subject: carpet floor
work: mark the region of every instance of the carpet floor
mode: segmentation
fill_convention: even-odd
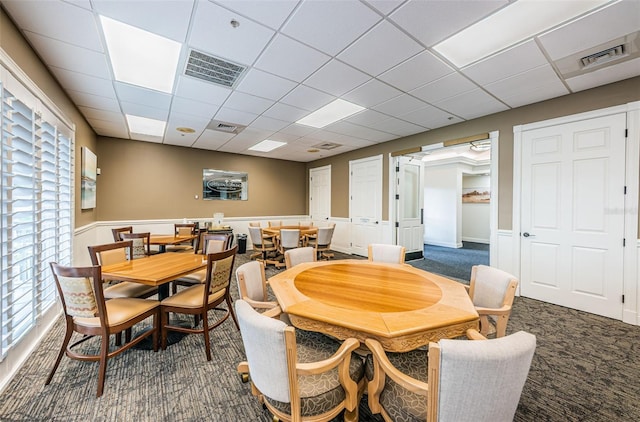
[[[189,335],[163,351],[131,350],[109,361],[104,395],[96,399],[97,364],[80,362],[64,357],[50,386],[43,385],[57,354],[64,328],[60,318],[0,396],[0,421],[173,421],[271,421],[270,416],[251,394],[249,385],[241,382],[236,370],[236,364],[245,358],[240,334],[230,319],[212,331],[212,362],[206,362],[202,335]],[[537,335],[537,349],[515,418],[516,421],[640,421],[640,328],[617,321],[525,298],[518,297],[515,302],[507,333],[524,330]],[[371,414],[364,398],[360,405],[360,421],[381,421],[380,416]],[[248,254],[238,255],[236,266],[246,261]],[[234,281],[231,296],[238,298]],[[354,257],[336,253],[336,259]],[[97,347],[97,342],[88,342],[86,347]],[[268,277],[279,270],[268,268]]]

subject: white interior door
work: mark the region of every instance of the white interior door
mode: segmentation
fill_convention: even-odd
[[[423,195],[424,190],[423,185],[423,162],[419,160],[401,156],[396,158],[396,194],[395,199],[396,203],[397,233],[397,244],[405,247],[407,259],[419,259],[423,257],[424,243],[423,206],[424,202]]]
[[[309,213],[313,221],[323,221],[328,220],[331,216],[331,165],[317,168],[310,169],[309,178]]]
[[[625,113],[525,131],[522,134],[521,259],[521,295],[576,309],[618,319],[622,319],[624,214],[619,210],[624,210],[625,159]]]
[[[380,223],[382,215],[382,155],[359,160],[350,161],[350,203],[351,239],[351,253],[367,257],[369,243],[376,243],[380,241]]]

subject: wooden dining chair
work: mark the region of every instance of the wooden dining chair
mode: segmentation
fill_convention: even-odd
[[[202,244],[203,246],[199,253],[203,255],[203,259],[206,259],[207,254],[221,252],[230,248],[233,240],[232,235],[222,234],[204,234],[202,237]],[[177,286],[184,286],[188,287],[205,282],[207,270],[203,269],[178,278],[172,282],[172,292],[174,295],[177,291]]]
[[[467,335],[475,341],[446,339],[430,343],[428,350],[417,350],[405,353],[386,353],[378,341],[368,338],[365,343],[371,354],[367,359],[368,397],[369,407],[374,414],[380,413],[386,422],[406,420],[434,422],[441,421],[469,422],[484,421],[512,421],[529,371],[536,344],[536,337],[523,331],[497,339],[486,339],[475,330],[468,330]]]
[[[506,335],[506,330],[518,284],[518,280],[512,275],[504,271],[493,267],[482,265],[472,266],[470,281],[468,288],[469,295],[473,302],[476,310],[480,316],[480,328],[482,335],[488,336],[495,328],[495,337],[502,337]]]
[[[404,246],[388,244],[368,244],[368,260],[373,262],[394,263],[403,264],[405,261],[405,248]]]
[[[278,251],[275,234],[266,234],[263,229],[258,227],[248,227],[249,233],[253,247],[254,252],[250,257],[250,259],[257,259],[265,264],[273,264],[275,265],[279,263],[274,256]]]
[[[335,226],[329,226],[325,227],[319,227],[317,233],[314,235],[306,235],[306,245],[314,248],[316,252],[317,259],[331,259],[334,255],[330,251],[332,238],[334,231]]]
[[[133,227],[131,226],[125,226],[127,227],[113,228],[111,229],[114,241],[116,242],[122,240],[121,234],[124,233],[133,233]]]
[[[303,247],[286,250],[284,254],[285,265],[287,269],[291,268],[296,265],[306,262],[315,262],[317,259],[317,255],[315,250],[313,247],[307,246],[308,247]]]
[[[51,267],[64,314],[65,324],[65,335],[59,352],[53,367],[45,383],[49,386],[64,354],[73,359],[99,362],[97,398],[103,394],[108,360],[136,345],[151,335],[154,352],[158,350],[159,317],[158,319],[159,302],[155,300],[128,298],[116,298],[105,301],[102,285],[101,267],[96,265],[89,267],[69,267],[51,263]],[[133,339],[113,349],[109,345],[110,336],[127,330],[151,317],[152,321],[150,329],[146,327]],[[90,354],[96,348],[88,348],[84,351],[77,351],[73,348],[94,337],[100,337],[100,345],[98,354]],[[82,334],[82,338],[69,345],[74,333]]]
[[[207,360],[211,361],[210,331],[224,322],[231,315],[235,325],[239,328],[233,307],[230,291],[230,282],[233,271],[233,267],[237,249],[236,245],[222,252],[207,254],[207,270],[205,283],[191,286],[161,301],[161,336],[162,350],[166,349],[168,332],[173,331],[192,334],[204,334],[205,350]],[[198,316],[202,321],[202,326],[189,327],[171,324],[169,317],[170,313],[177,313]],[[224,312],[213,323],[209,319],[209,313],[212,310]],[[218,306],[226,302],[226,309]]]
[[[106,244],[89,246],[88,249],[92,265],[97,265],[104,266],[118,263],[134,259],[134,253],[133,240],[127,240]],[[121,281],[104,288],[104,299],[125,298],[146,298],[157,294],[157,287],[133,282]]]
[[[186,240],[185,242],[174,245],[169,245],[165,248],[167,252],[193,252],[193,249],[198,249],[198,243],[197,238],[195,239]],[[196,236],[196,223],[175,223],[174,226],[174,236]]]
[[[279,227],[283,226],[283,222],[280,220],[271,220],[273,221],[267,221],[268,227]]]
[[[136,233],[120,233],[121,240],[131,240],[133,244],[133,259],[149,256],[152,254],[150,247],[150,232],[140,232]]]
[[[244,300],[254,308],[264,310],[278,307],[278,303],[274,301],[269,301],[268,296],[267,283],[264,265],[261,261],[250,261],[239,266],[236,270],[236,280],[240,299]]]
[[[340,344],[321,334],[310,332],[309,336],[297,337],[295,328],[281,321],[257,312],[250,304],[240,299],[235,304],[240,326],[240,330],[247,360],[238,364],[238,371],[247,383],[250,379],[253,394],[258,397],[259,402],[271,412],[274,420],[291,421],[308,421],[321,422],[336,419],[353,422],[358,420],[358,405],[365,387],[362,361],[354,352],[360,345],[359,341],[350,337]]]

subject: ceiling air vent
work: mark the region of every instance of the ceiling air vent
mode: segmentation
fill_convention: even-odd
[[[232,88],[247,67],[240,65],[194,50],[190,50],[185,71],[186,75],[229,88]]]
[[[625,47],[623,44],[613,47],[607,49],[581,58],[582,67],[585,68],[594,67],[617,59],[626,56]]]
[[[324,150],[331,150],[341,146],[343,145],[335,143],[328,142],[324,142],[316,145],[313,145],[314,148],[316,148]]]
[[[246,127],[243,126],[227,122],[220,121],[216,120],[213,120],[207,125],[207,129],[228,133],[238,134]]]

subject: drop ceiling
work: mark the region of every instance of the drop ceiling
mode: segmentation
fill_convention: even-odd
[[[496,13],[513,3],[505,0],[452,0],[446,1],[404,0],[218,0],[141,1],[95,0],[0,0],[0,3],[98,135],[303,162],[334,155],[640,75],[640,61],[637,50],[640,43],[640,0],[610,1],[567,22],[562,23],[459,69],[433,47],[469,26]],[[102,15],[182,43],[181,58],[171,94],[119,82],[114,79],[98,16]],[[247,68],[231,88],[209,83],[184,74],[190,51],[194,50],[226,60]],[[366,107],[363,111],[319,129],[294,122],[338,98]],[[124,115],[131,114],[168,122],[163,137],[130,136]],[[626,42],[626,54],[589,67],[580,67],[580,59]],[[286,142],[285,146],[268,153],[247,150],[264,139]],[[218,130],[219,124],[239,128],[233,131]],[[555,1],[539,0],[540,7],[550,7]]]

